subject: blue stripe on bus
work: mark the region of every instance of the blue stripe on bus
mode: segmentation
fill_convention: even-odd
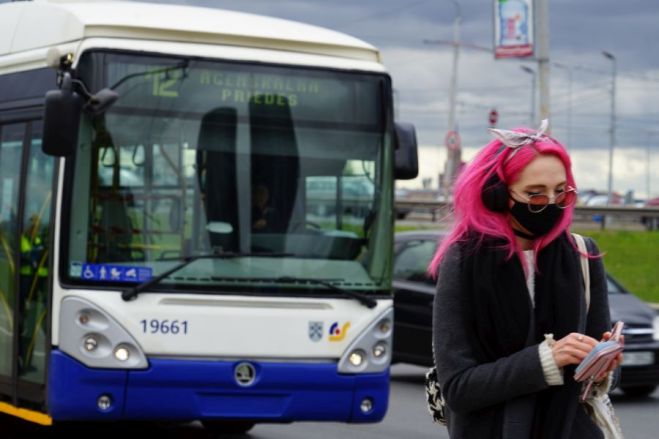
[[[125,370],[97,369],[90,369],[71,357],[58,350],[52,349],[50,359],[50,367],[48,373],[48,406],[51,417],[55,420],[88,420],[101,419],[114,420],[121,419],[122,413],[122,408],[125,404],[124,396],[128,374]],[[113,404],[108,410],[102,411],[97,408],[97,399],[105,394],[110,396]]]
[[[164,419],[168,420],[239,419],[276,422],[309,421],[376,422],[386,415],[389,392],[389,372],[352,375],[337,374],[337,364],[319,363],[250,362],[255,368],[257,377],[253,385],[246,387],[239,386],[234,379],[234,368],[241,361],[219,361],[150,359],[150,369],[130,372],[106,369],[90,369],[60,351],[53,350],[51,354],[51,371],[49,377],[49,410],[54,420],[107,420],[122,419],[135,420]],[[112,397],[113,407],[105,412],[97,407],[97,398],[104,394]],[[373,400],[373,409],[364,415],[359,405],[366,398]]]

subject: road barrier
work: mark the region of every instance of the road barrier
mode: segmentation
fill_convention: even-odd
[[[600,207],[590,206],[576,206],[574,212],[574,223],[583,228],[638,230],[659,230],[659,208],[653,207],[604,206]],[[450,223],[452,219],[452,211],[449,203],[437,201],[406,199],[406,200],[395,200],[395,206],[398,213],[397,218],[401,220],[411,220],[423,222]]]

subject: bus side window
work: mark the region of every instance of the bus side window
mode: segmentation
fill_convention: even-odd
[[[33,122],[29,131],[31,135],[25,180],[23,226],[20,238],[20,301],[19,306],[21,313],[19,348],[19,375],[27,380],[41,383],[45,381],[46,360],[45,351],[46,321],[45,316],[48,310],[48,291],[50,244],[52,192],[54,161],[53,157],[45,155],[41,148],[42,122]]]
[[[19,233],[18,200],[23,139],[27,124],[21,124],[0,125],[0,377],[7,379],[11,376],[13,363],[13,341],[14,333],[17,329],[14,318],[14,312],[17,284],[15,283],[19,250]]]

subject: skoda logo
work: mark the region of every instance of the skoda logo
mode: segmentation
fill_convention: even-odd
[[[234,376],[237,383],[242,386],[248,386],[252,385],[254,381],[256,376],[256,372],[254,366],[249,363],[244,362],[237,365],[234,371]]]

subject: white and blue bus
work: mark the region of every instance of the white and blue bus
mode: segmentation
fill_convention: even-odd
[[[392,84],[374,47],[344,34],[294,22],[215,9],[122,2],[35,0],[0,4],[0,411],[45,425],[61,421],[200,420],[205,426],[227,432],[246,431],[258,422],[329,421],[378,422],[387,410],[393,317],[391,286],[394,179],[416,176],[416,142],[412,126],[393,123]]]

